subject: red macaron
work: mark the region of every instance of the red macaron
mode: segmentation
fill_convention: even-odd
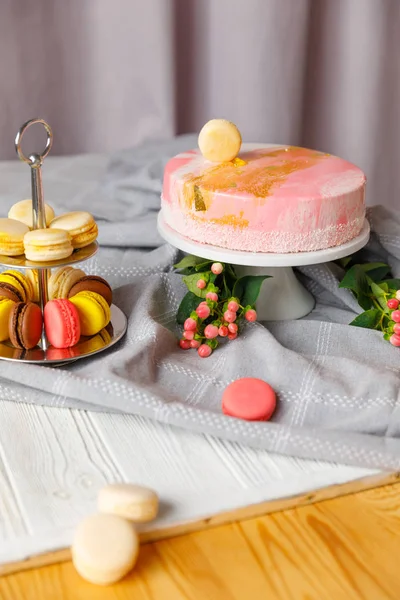
[[[62,349],[71,347],[77,344],[80,338],[81,332],[79,316],[78,312],[74,304],[67,299],[55,299],[50,301],[45,305],[44,316],[45,331],[48,340],[53,347]]]
[[[224,391],[222,399],[222,409],[224,414],[238,418],[251,421],[266,421],[270,419],[276,408],[276,395],[272,387],[264,381],[256,378],[241,378],[228,385]]]

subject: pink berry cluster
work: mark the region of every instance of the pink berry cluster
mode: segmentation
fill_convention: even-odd
[[[227,338],[232,341],[237,337],[239,328],[238,323],[243,318],[251,323],[257,320],[257,314],[253,307],[249,306],[242,307],[238,298],[232,297],[226,300],[220,300],[217,291],[210,291],[206,293],[205,300],[201,302],[185,321],[184,326],[183,336],[179,343],[181,349],[196,349],[200,357],[205,358],[210,356],[212,352],[218,345],[218,338]],[[212,263],[211,272],[215,275],[220,275],[225,267],[220,263]],[[200,278],[196,285],[201,291],[207,287],[206,281]]]
[[[393,346],[400,347],[400,312],[399,308],[400,304],[400,290],[397,290],[394,298],[390,298],[387,302],[387,307],[391,310],[390,315],[391,321],[395,323],[390,325],[388,330],[388,334],[390,334],[389,341]]]

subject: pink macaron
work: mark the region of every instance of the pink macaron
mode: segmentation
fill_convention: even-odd
[[[78,312],[74,304],[67,299],[55,299],[50,301],[45,305],[44,314],[44,322],[47,339],[54,348],[68,348],[77,344],[80,338],[81,330],[79,316]]]
[[[266,421],[270,419],[276,408],[276,395],[272,387],[264,381],[256,378],[241,378],[231,383],[225,388],[222,399],[222,409],[224,414],[245,420],[256,421]]]

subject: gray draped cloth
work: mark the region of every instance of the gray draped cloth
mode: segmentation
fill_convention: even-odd
[[[0,362],[0,390],[2,399],[88,410],[134,413],[176,426],[293,456],[388,469],[400,469],[400,412],[399,408],[400,350],[391,346],[379,332],[351,327],[347,324],[361,311],[349,290],[337,288],[343,272],[335,263],[300,268],[298,275],[317,300],[315,310],[303,320],[248,324],[237,339],[222,346],[208,359],[200,359],[195,351],[183,351],[177,345],[176,311],[186,289],[179,276],[170,268],[180,255],[177,250],[163,243],[155,230],[165,161],[176,153],[195,146],[194,137],[183,136],[172,141],[149,144],[108,157],[88,156],[47,159],[44,169],[45,198],[59,212],[82,208],[92,212],[99,222],[101,251],[86,267],[87,272],[96,273],[108,279],[115,289],[115,302],[129,317],[128,331],[122,342],[113,349],[65,367],[56,368]],[[269,382],[278,393],[278,408],[271,422],[248,422],[222,415],[221,396],[227,383],[244,376],[258,377]],[[400,214],[378,206],[368,210],[373,233],[366,252],[368,259],[389,262],[394,276],[400,277]],[[10,205],[29,194],[29,172],[25,165],[0,162],[0,212],[5,216]]]

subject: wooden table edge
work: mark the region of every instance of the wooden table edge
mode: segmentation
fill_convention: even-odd
[[[183,535],[238,521],[250,519],[274,512],[278,512],[319,502],[398,482],[400,478],[400,472],[383,472],[344,483],[332,485],[297,495],[267,501],[216,514],[208,517],[181,523],[160,529],[156,529],[140,534],[141,543],[147,543]],[[9,575],[16,572],[37,568],[67,561],[71,559],[70,548],[61,549],[28,557],[24,560],[7,563],[0,565],[0,576]]]

